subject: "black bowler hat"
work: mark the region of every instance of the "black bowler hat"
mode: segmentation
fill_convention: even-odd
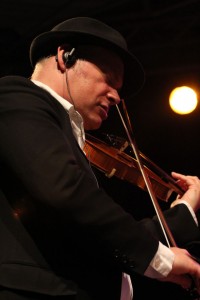
[[[144,83],[144,72],[140,63],[134,55],[128,50],[126,41],[120,33],[114,29],[98,20],[86,17],[78,17],[69,19],[55,26],[51,31],[43,33],[38,36],[32,41],[30,49],[30,60],[33,67],[34,67],[38,60],[43,57],[47,56],[51,54],[55,54],[57,47],[65,43],[69,43],[79,45],[86,44],[102,46],[112,50],[118,54],[124,62],[125,70],[124,82],[121,94],[124,99],[129,98],[138,92],[142,87]]]

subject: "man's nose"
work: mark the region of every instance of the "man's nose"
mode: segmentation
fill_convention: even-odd
[[[113,105],[119,104],[121,99],[117,90],[113,89],[111,89],[113,90],[108,93],[108,98],[112,106]]]

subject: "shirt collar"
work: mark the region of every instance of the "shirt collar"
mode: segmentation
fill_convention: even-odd
[[[83,120],[81,115],[75,110],[73,105],[70,102],[63,98],[59,95],[53,90],[48,86],[40,81],[32,80],[33,83],[49,92],[63,107],[67,112],[69,114],[70,120],[72,127],[73,132],[81,149],[83,149],[85,141],[85,133],[83,125]]]

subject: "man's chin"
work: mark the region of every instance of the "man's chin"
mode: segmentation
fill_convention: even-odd
[[[85,130],[96,130],[100,128],[102,124],[103,120],[100,118],[99,117],[97,121],[97,119],[93,120],[91,119],[85,122],[84,125]]]

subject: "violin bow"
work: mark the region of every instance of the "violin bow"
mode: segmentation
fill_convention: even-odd
[[[154,193],[150,179],[145,169],[141,159],[140,152],[138,149],[137,144],[133,136],[133,130],[125,103],[124,99],[122,99],[121,102],[123,106],[123,111],[125,115],[126,119],[126,123],[119,108],[117,104],[116,105],[117,110],[123,125],[129,141],[131,147],[138,163],[138,165],[142,175],[148,191],[158,219],[168,247],[177,247],[177,245],[169,227],[166,221],[163,213],[159,206],[157,198]],[[198,293],[195,283],[195,279],[191,276],[189,274],[189,276],[192,280],[192,286],[189,290],[190,296],[191,296],[193,300],[200,300],[200,296]],[[199,262],[198,258],[191,256],[195,261]]]

